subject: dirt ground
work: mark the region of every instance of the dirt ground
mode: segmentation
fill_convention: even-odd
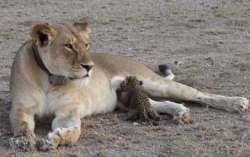
[[[244,0],[124,0],[118,1],[104,0],[0,0],[0,99],[0,156],[7,156],[42,157],[46,156],[65,157],[151,157],[218,157],[233,157],[250,156],[250,112],[242,114],[233,114],[209,108],[196,106],[189,103],[185,104],[190,107],[194,123],[186,125],[177,125],[167,115],[159,126],[135,125],[129,122],[124,121],[124,114],[118,112],[102,115],[97,115],[83,119],[82,136],[76,146],[62,147],[49,153],[37,152],[20,153],[9,148],[8,141],[11,136],[9,127],[8,114],[10,107],[9,91],[8,84],[11,64],[16,51],[29,37],[30,27],[33,21],[43,20],[55,22],[71,21],[88,17],[92,27],[91,45],[94,52],[105,52],[127,56],[142,62],[152,67],[161,63],[168,63],[176,75],[176,80],[199,89],[203,91],[232,96],[243,96],[250,98],[250,15],[250,0]],[[45,135],[49,130],[49,124],[42,124],[36,131],[38,135]]]

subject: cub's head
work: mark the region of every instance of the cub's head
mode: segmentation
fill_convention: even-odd
[[[32,28],[31,35],[33,42],[37,45],[40,56],[43,62],[46,67],[52,74],[65,76],[67,78],[73,80],[87,80],[91,75],[92,69],[93,71],[94,64],[91,58],[90,53],[89,37],[90,29],[88,23],[84,22],[78,22],[80,23],[66,24],[54,25],[47,23],[41,23],[35,24]]]
[[[143,82],[138,80],[137,78],[133,76],[130,76],[126,78],[121,84],[121,91],[129,92],[131,90],[142,88]]]

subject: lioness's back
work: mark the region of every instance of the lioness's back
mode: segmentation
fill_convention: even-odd
[[[122,56],[114,55],[106,53],[92,53],[92,59],[93,59],[95,64],[99,66],[109,73],[109,74],[113,76],[114,75],[137,75],[146,76],[153,75],[157,76],[156,74],[149,69],[142,63],[137,62],[129,58]]]

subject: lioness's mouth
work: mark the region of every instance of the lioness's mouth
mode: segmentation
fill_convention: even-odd
[[[68,77],[69,80],[77,80],[89,77],[89,74],[87,74],[81,77]]]

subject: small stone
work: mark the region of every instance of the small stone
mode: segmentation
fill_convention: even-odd
[[[136,122],[133,122],[134,127],[135,126],[138,126],[140,124]]]
[[[180,61],[174,61],[174,64],[178,66],[182,64],[182,62]]]

